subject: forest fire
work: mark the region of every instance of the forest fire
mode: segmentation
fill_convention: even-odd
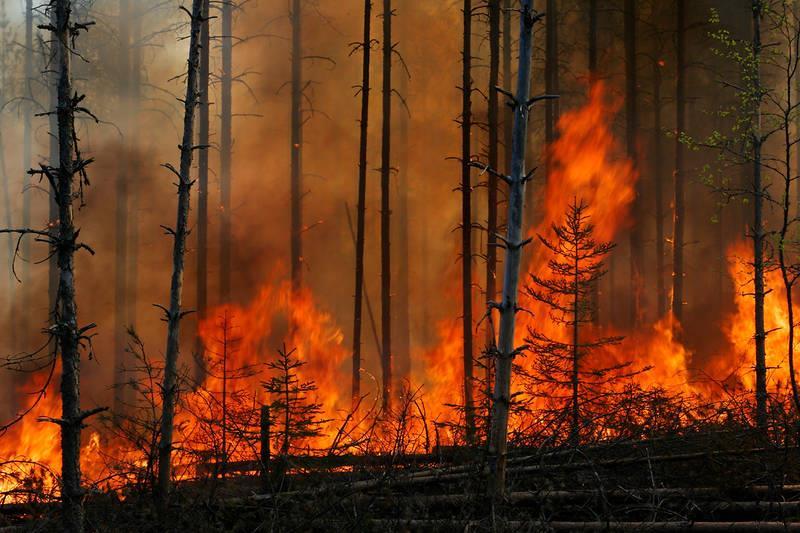
[[[721,0],[495,0],[449,3],[370,0],[264,2],[192,0],[25,0],[19,10],[0,0],[0,200],[8,271],[0,290],[0,379],[7,393],[0,423],[0,529],[58,531],[493,531],[800,531],[800,398],[794,373],[800,250],[798,49],[800,14],[790,0],[754,0],[735,5]]]

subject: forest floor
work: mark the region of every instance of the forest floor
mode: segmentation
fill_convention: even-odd
[[[749,431],[741,430],[554,450],[515,449],[509,460],[509,492],[506,500],[494,504],[486,495],[484,452],[460,448],[427,455],[404,457],[379,456],[290,460],[287,474],[264,481],[260,476],[229,472],[225,480],[211,477],[178,486],[168,520],[158,519],[148,496],[129,496],[123,501],[109,493],[98,493],[86,498],[88,531],[606,531],[800,531],[800,447],[766,442]],[[55,506],[42,503],[0,506],[5,525],[0,531],[58,531]],[[245,470],[248,465],[236,464],[228,470]]]

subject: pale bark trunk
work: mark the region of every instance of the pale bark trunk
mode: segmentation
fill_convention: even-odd
[[[200,41],[201,25],[209,23],[202,18],[203,0],[193,0],[187,76],[186,96],[184,102],[183,138],[180,147],[180,167],[178,171],[178,198],[176,226],[173,231],[173,269],[171,281],[169,309],[166,317],[168,325],[165,355],[164,382],[162,386],[163,404],[161,422],[161,438],[159,444],[159,461],[157,494],[161,512],[166,511],[171,481],[171,455],[173,444],[173,424],[178,384],[177,380],[178,368],[180,323],[183,313],[181,306],[185,260],[186,240],[188,228],[192,180],[190,176],[193,156],[194,122],[198,98],[198,74],[200,59]]]
[[[355,293],[352,376],[352,394],[353,406],[357,405],[361,395],[360,382],[364,280],[365,221],[366,215],[367,160],[368,140],[371,45],[371,28],[372,6],[371,0],[365,0],[364,7],[362,54],[361,110],[360,125],[359,160],[357,214],[356,254],[355,275]]]
[[[391,410],[392,396],[392,353],[391,330],[391,247],[390,242],[391,230],[390,219],[391,136],[392,57],[393,53],[391,28],[392,10],[391,0],[383,0],[383,41],[382,45],[383,67],[382,110],[381,185],[381,305],[382,351],[381,355],[382,369],[382,385],[383,389],[382,406],[385,412]]]
[[[529,110],[528,101],[530,95],[533,27],[539,17],[532,8],[532,0],[521,0],[520,47],[517,87],[515,99],[509,198],[504,269],[503,301],[499,304],[500,318],[500,331],[496,357],[495,387],[493,393],[493,409],[489,451],[489,491],[496,498],[501,497],[505,489],[507,440],[512,362],[517,350],[514,344],[521,257],[523,245],[523,219],[526,178],[525,159]]]

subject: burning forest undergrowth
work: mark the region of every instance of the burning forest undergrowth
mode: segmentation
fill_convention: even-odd
[[[351,355],[338,319],[320,308],[309,288],[293,289],[276,267],[248,303],[222,305],[210,310],[198,329],[205,377],[196,381],[184,349],[184,378],[176,421],[176,477],[190,480],[210,464],[245,461],[256,455],[260,405],[273,405],[273,415],[281,408],[280,394],[270,388],[279,346],[292,365],[294,396],[307,407],[307,430],[290,443],[273,438],[273,451],[310,454],[427,453],[437,447],[465,444],[461,324],[454,318],[440,319],[436,345],[412,349],[412,375],[399,389],[391,412],[381,411],[379,380],[361,370],[372,386],[355,408],[348,393]],[[747,264],[752,253],[742,241],[729,248],[729,274],[737,288],[733,311],[721,322],[729,350],[697,357],[681,341],[681,327],[668,316],[632,331],[613,331],[605,324],[585,324],[582,335],[590,337],[624,337],[620,341],[600,346],[580,359],[580,372],[600,378],[604,389],[591,404],[593,424],[579,430],[582,442],[628,437],[642,438],[668,431],[690,430],[700,418],[713,424],[750,416],[736,401],[755,387],[751,366],[753,306]],[[639,174],[624,156],[610,129],[620,106],[599,81],[590,88],[586,104],[563,114],[558,123],[559,139],[545,154],[551,177],[544,186],[543,215],[528,236],[534,239],[524,281],[528,285],[534,277],[547,278],[551,253],[537,239],[554,239],[554,227],[563,223],[565,210],[574,201],[585,202],[597,242],[614,241],[633,221],[630,211]],[[102,422],[94,422],[84,438],[81,463],[87,480],[100,488],[113,488],[148,482],[154,476],[162,364],[159,357],[150,356],[144,343],[131,331],[129,350],[133,356],[127,382],[115,385],[125,390],[126,413],[112,413]],[[50,378],[44,369],[16,390],[19,404],[32,412],[7,430],[0,440],[0,457],[13,468],[0,475],[0,489],[10,501],[30,499],[36,491],[57,491],[54,480],[59,474],[58,426],[40,420],[59,416],[60,403],[56,391],[58,368]],[[513,384],[516,408],[511,420],[511,433],[523,445],[559,444],[555,437],[564,421],[557,416],[569,396],[557,379],[544,388],[534,352],[518,356]],[[779,271],[767,272],[766,323],[770,390],[779,404],[787,397],[787,363],[777,354],[785,353],[787,319]],[[526,311],[519,314],[518,345],[529,343],[533,332],[566,343],[569,332],[562,321],[552,319],[552,311],[529,295],[520,302]],[[493,322],[485,316],[475,333],[478,339]],[[484,369],[474,384],[476,391],[486,390]],[[478,410],[485,419],[486,400],[479,392]],[[50,384],[42,397],[30,393],[42,387],[46,378]]]

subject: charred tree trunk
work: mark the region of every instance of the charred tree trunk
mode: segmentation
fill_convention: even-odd
[[[232,173],[231,169],[232,157],[232,108],[233,58],[232,54],[233,40],[233,6],[232,1],[222,1],[221,33],[222,53],[220,107],[220,201],[221,206],[220,235],[220,299],[223,304],[231,301],[231,254],[232,222],[231,215]]]
[[[574,277],[573,281],[575,289],[573,296],[572,317],[572,355],[571,384],[572,388],[571,411],[572,421],[571,419],[570,445],[577,447],[580,442],[580,396],[579,392],[580,386],[579,336],[580,314],[580,266],[579,262],[582,251],[580,247],[576,245],[573,268],[574,268]]]
[[[761,53],[762,49],[760,24],[764,9],[763,0],[752,0],[753,24],[753,92],[759,95],[754,103],[752,122],[753,195],[754,195],[752,236],[754,249],[754,293],[755,307],[754,311],[755,329],[756,411],[756,421],[759,429],[767,429],[767,396],[766,339],[764,311],[765,286],[764,281],[764,245],[765,235],[763,216],[763,207],[765,192],[762,180],[762,148],[763,138],[761,130],[761,102],[762,84],[760,72]]]
[[[361,44],[362,54],[361,110],[360,125],[357,220],[355,275],[355,293],[352,376],[352,394],[353,406],[357,405],[361,394],[360,383],[362,324],[364,284],[364,264],[366,201],[369,109],[371,45],[371,28],[372,6],[371,0],[365,0],[364,5],[363,39]]]
[[[672,301],[671,305],[673,318],[679,322],[683,319],[684,256],[684,238],[685,218],[684,195],[684,148],[681,137],[685,130],[686,78],[686,0],[677,0],[677,40],[676,63],[676,127],[675,150],[674,190],[673,237],[673,274]]]
[[[393,53],[391,18],[393,17],[391,0],[383,0],[383,41],[382,45],[383,67],[382,110],[381,182],[381,304],[382,350],[381,356],[382,368],[382,385],[383,389],[382,406],[385,413],[391,409],[392,393],[392,353],[391,330],[391,254],[390,237],[391,233],[390,216],[391,138],[392,57]]]
[[[658,61],[654,61],[653,84],[654,126],[653,149],[653,168],[654,184],[655,218],[656,277],[657,305],[658,318],[663,317],[667,311],[667,297],[664,279],[665,269],[665,264],[664,260],[665,254],[664,244],[665,240],[664,226],[663,173],[662,126],[662,110],[663,106],[661,94],[662,79],[661,66]]]
[[[501,7],[500,0],[489,0],[489,33],[490,55],[488,98],[488,166],[494,169],[499,168],[499,110],[498,97],[500,54],[500,23]],[[498,178],[490,172],[488,176],[487,213],[486,285],[486,302],[487,306],[496,299],[497,287],[497,240],[496,235],[498,231]],[[487,318],[486,345],[487,353],[491,353],[495,348],[495,323],[493,315]],[[493,375],[491,361],[487,360],[485,364],[485,392],[487,401],[491,393],[491,379]]]
[[[637,92],[636,49],[636,0],[625,0],[624,27],[625,40],[626,102],[626,154],[635,167],[638,168],[638,159],[636,138],[638,126]],[[632,213],[633,223],[630,230],[630,268],[631,292],[630,313],[628,323],[635,328],[641,321],[643,310],[642,305],[643,285],[643,252],[641,230],[642,223],[640,192],[636,186],[635,197],[632,203]]]
[[[57,0],[50,5],[53,12],[52,35],[57,61],[55,70],[57,78],[55,117],[57,122],[56,135],[59,165],[55,171],[57,218],[55,245],[58,270],[58,280],[54,326],[57,348],[60,353],[62,369],[61,383],[62,415],[58,422],[61,428],[63,525],[66,531],[79,532],[83,530],[83,518],[80,458],[80,438],[82,425],[88,413],[82,413],[80,405],[80,343],[89,326],[82,328],[78,326],[74,264],[74,256],[80,246],[77,242],[78,233],[73,220],[73,203],[76,191],[75,176],[82,180],[81,174],[88,162],[82,160],[75,144],[75,111],[82,98],[74,95],[71,76],[71,43],[80,27],[71,21],[72,2],[68,0]]]
[[[462,251],[462,312],[464,405],[467,443],[472,443],[475,429],[473,389],[473,347],[472,324],[472,203],[471,162],[472,92],[472,80],[471,76],[472,58],[471,43],[472,21],[472,0],[464,0],[463,9],[462,89],[462,109],[461,124],[462,128],[461,181],[460,187],[462,204],[461,237]]]
[[[157,497],[161,512],[166,512],[171,482],[171,455],[173,443],[173,423],[178,385],[177,381],[179,348],[179,338],[180,322],[184,314],[181,307],[185,261],[186,240],[188,232],[191,186],[192,188],[191,170],[193,155],[194,125],[195,113],[198,102],[198,78],[200,63],[200,33],[203,24],[208,24],[208,20],[203,18],[203,8],[204,0],[193,0],[191,18],[191,29],[189,49],[186,92],[184,107],[183,135],[180,147],[180,167],[177,173],[171,165],[167,167],[178,176],[178,199],[176,227],[169,232],[173,235],[173,269],[171,282],[169,308],[165,311],[168,326],[165,355],[164,382],[162,386],[163,402],[161,422],[161,434],[158,447],[159,453]]]
[[[512,158],[510,175],[506,177],[510,188],[505,245],[504,278],[502,302],[491,306],[500,311],[500,330],[496,358],[495,386],[493,393],[493,408],[489,450],[489,492],[496,500],[502,497],[505,490],[507,440],[512,362],[515,355],[520,352],[520,348],[514,346],[520,267],[522,249],[526,243],[523,239],[523,222],[525,187],[528,177],[525,168],[525,157],[529,108],[533,102],[530,97],[533,27],[540,17],[533,9],[532,0],[521,0],[520,12],[521,16],[518,77],[516,94],[512,102],[514,111],[514,125],[512,141]]]
[[[303,257],[302,247],[303,223],[302,202],[303,198],[302,153],[303,134],[302,113],[302,42],[302,0],[292,0],[292,10],[291,14],[292,28],[292,60],[291,95],[291,278],[293,291],[297,291],[301,288],[303,275],[302,266]]]
[[[205,377],[205,370],[203,360],[205,349],[199,333],[200,325],[207,315],[208,225],[209,149],[202,149],[198,154],[198,195],[197,218],[197,246],[196,303],[197,323],[196,344],[195,348],[198,362],[196,380],[197,384],[202,384]],[[202,25],[200,40],[200,59],[198,95],[199,99],[198,114],[198,142],[200,146],[210,146],[210,108],[209,104],[210,86],[210,22]],[[203,0],[203,19],[209,19],[209,0]]]
[[[125,388],[121,386],[125,374],[126,333],[129,323],[127,314],[128,308],[127,300],[128,292],[127,276],[128,258],[128,236],[129,192],[128,188],[129,180],[129,158],[127,152],[130,119],[128,95],[130,87],[130,32],[131,8],[129,0],[120,0],[119,5],[119,84],[118,93],[120,105],[122,132],[118,157],[118,171],[116,183],[115,285],[114,336],[114,400],[113,411],[115,415],[122,413],[124,406],[123,392]]]

